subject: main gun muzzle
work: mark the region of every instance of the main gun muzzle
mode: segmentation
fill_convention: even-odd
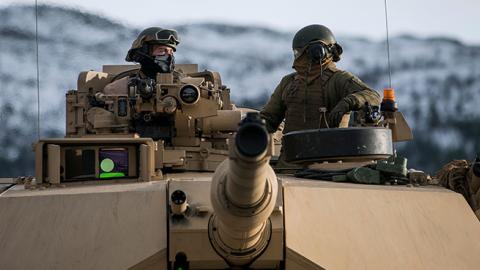
[[[269,163],[272,150],[272,140],[266,129],[263,121],[257,113],[248,113],[245,119],[241,122],[230,151],[229,158],[222,162],[216,170],[212,180],[211,199],[215,214],[210,218],[209,229],[209,235],[212,245],[219,255],[223,257],[230,266],[246,266],[252,263],[267,247],[271,234],[271,226],[269,218],[274,208],[277,196],[278,186],[275,174]]]

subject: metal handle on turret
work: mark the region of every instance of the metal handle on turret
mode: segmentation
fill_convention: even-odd
[[[214,211],[209,224],[209,236],[213,247],[219,255],[223,257],[230,266],[248,266],[267,248],[271,233],[271,226],[269,218],[274,208],[277,196],[278,186],[275,174],[269,163],[273,145],[271,137],[267,131],[264,123],[257,113],[248,113],[244,120],[240,123],[233,145],[230,149],[229,159],[225,160],[216,170],[212,180],[211,199]]]

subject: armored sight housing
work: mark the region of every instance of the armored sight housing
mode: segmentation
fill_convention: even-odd
[[[138,76],[138,67],[132,66],[104,66],[104,72],[87,71],[79,75],[78,90],[68,91],[66,99],[67,116],[66,131],[66,138],[100,138],[105,137],[128,138],[150,138],[156,142],[155,171],[160,172],[162,168],[171,168],[180,170],[213,171],[219,163],[226,157],[228,148],[227,141],[231,133],[235,131],[244,111],[235,107],[230,100],[230,90],[222,84],[220,76],[217,72],[207,71],[198,72],[196,65],[177,65],[180,72],[168,73],[158,73],[156,81]],[[125,83],[113,91],[108,91],[111,86],[107,86],[111,81]]]

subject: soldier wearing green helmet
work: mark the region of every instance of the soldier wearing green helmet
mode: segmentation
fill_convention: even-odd
[[[174,77],[178,79],[182,75],[175,71],[175,62],[174,53],[180,41],[176,30],[157,27],[151,27],[143,30],[133,42],[131,47],[128,52],[125,59],[128,62],[135,62],[140,64],[140,69],[132,73],[131,71],[116,77],[113,82],[107,85],[104,89],[104,93],[116,95],[121,94],[126,94],[128,86],[135,83],[142,83],[155,80],[158,73],[173,73]]]
[[[180,40],[176,31],[171,29],[163,29],[159,27],[151,27],[142,31],[134,41],[132,44],[131,48],[128,52],[125,60],[129,62],[137,62],[141,64],[143,73],[144,72],[148,77],[151,73],[154,77],[156,73],[167,73],[173,71],[174,67],[174,56],[173,54],[176,50],[176,46],[179,44]],[[159,49],[161,53],[156,53]]]
[[[378,93],[364,83],[354,75],[348,72],[339,70],[334,63],[339,61],[342,53],[342,47],[337,43],[332,31],[323,25],[313,24],[300,29],[293,38],[292,47],[294,54],[293,68],[295,72],[283,77],[270,99],[260,113],[266,121],[268,132],[275,132],[285,118],[285,124],[283,133],[300,130],[338,127],[344,115],[348,115],[350,111],[354,111],[362,109],[368,101],[371,106],[380,104],[380,97]]]

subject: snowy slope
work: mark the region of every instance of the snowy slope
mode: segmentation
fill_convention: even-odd
[[[403,146],[407,154],[416,153],[410,159],[415,165],[439,168],[439,163],[452,158],[471,157],[480,147],[478,122],[480,117],[477,107],[480,102],[480,46],[465,46],[458,41],[446,38],[421,38],[410,36],[402,36],[391,39],[392,80],[400,107],[414,128],[418,141]],[[75,89],[78,72],[86,70],[100,70],[103,64],[123,64],[125,55],[132,41],[141,29],[135,29],[99,16],[60,7],[39,6],[39,27],[40,93],[42,137],[64,133],[64,93],[69,89]],[[265,28],[206,23],[168,26],[178,30],[182,40],[176,55],[177,63],[199,63],[201,68],[219,71],[225,84],[231,88],[233,99],[238,103],[263,104],[283,75],[292,72],[291,40],[294,33],[287,33]],[[22,173],[31,161],[30,150],[25,147],[35,140],[37,100],[34,8],[30,6],[15,6],[0,9],[0,120],[4,127],[0,133],[0,163],[21,165],[10,173]],[[338,36],[338,41],[344,46],[344,54],[338,66],[354,73],[378,90],[388,86],[388,75],[385,42],[375,42],[359,37],[348,37]],[[431,158],[431,151],[437,151],[437,158]]]

